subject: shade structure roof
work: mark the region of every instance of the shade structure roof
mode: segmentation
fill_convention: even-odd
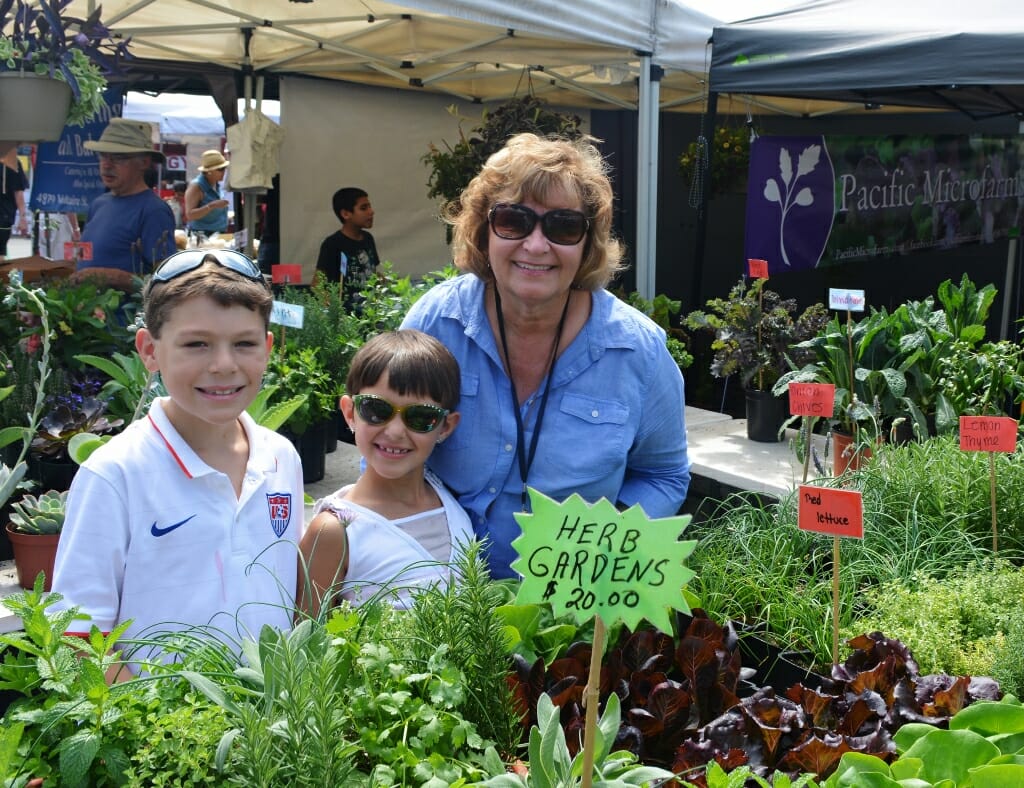
[[[961,112],[976,119],[1024,113],[1024,9],[998,0],[974,0],[968,4],[949,0],[900,0],[814,0],[792,9],[714,28],[710,78],[710,89],[722,92],[857,103],[873,108],[883,106],[927,107]]]

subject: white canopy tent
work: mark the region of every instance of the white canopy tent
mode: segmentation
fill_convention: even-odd
[[[144,59],[210,63],[248,73],[304,75],[449,96],[467,102],[500,101],[530,89],[556,106],[625,108],[639,111],[638,216],[636,259],[638,290],[653,297],[658,112],[662,108],[700,106],[704,94],[705,46],[715,19],[674,0],[580,0],[574,3],[552,0],[404,0],[399,3],[370,0],[319,0],[307,3],[269,0],[103,0],[103,21],[116,33],[132,38],[132,55]],[[67,13],[83,17],[98,4],[93,0],[72,0]],[[656,66],[666,70],[664,82]]]
[[[123,116],[159,125],[161,135],[174,138],[188,135],[221,136],[225,135],[225,122],[222,114],[212,97],[186,94],[162,94],[155,96],[130,90],[125,99]],[[279,123],[280,113],[280,101],[265,100],[261,109],[272,120]],[[244,115],[244,100],[239,99],[238,115]]]

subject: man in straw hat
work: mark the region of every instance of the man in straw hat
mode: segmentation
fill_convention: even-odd
[[[185,195],[185,214],[190,232],[197,232],[209,235],[228,230],[228,201],[222,198],[218,187],[224,176],[229,163],[218,149],[203,152],[198,176],[189,183]]]
[[[92,202],[81,240],[85,245],[77,262],[76,271],[92,269],[113,269],[138,275],[149,273],[161,261],[176,250],[174,238],[175,222],[172,211],[146,183],[146,175],[156,161],[164,162],[164,155],[152,148],[152,131],[149,123],[114,117],[97,140],[87,140],[83,147],[98,154],[100,177],[108,191]]]

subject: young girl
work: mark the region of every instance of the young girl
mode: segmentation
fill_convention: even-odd
[[[360,479],[318,502],[300,546],[306,572],[301,571],[298,593],[299,609],[315,616],[339,594],[357,605],[384,591],[398,608],[410,606],[410,590],[449,580],[448,563],[456,546],[473,537],[468,516],[438,479],[423,468],[434,446],[452,433],[459,421],[460,373],[454,357],[438,340],[414,329],[383,333],[364,344],[353,358],[340,406],[366,464]]]

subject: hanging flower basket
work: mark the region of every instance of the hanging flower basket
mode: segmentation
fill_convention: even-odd
[[[695,176],[710,177],[710,197],[730,193],[745,192],[749,167],[750,139],[751,133],[749,127],[735,128],[721,126],[715,129],[712,139],[693,141],[679,157],[679,171],[687,183],[692,183]],[[705,162],[710,154],[710,174],[701,165],[702,158]]]
[[[18,71],[1,71],[0,76],[0,140],[22,143],[58,140],[64,128],[72,98],[72,91],[66,82],[33,73]]]

